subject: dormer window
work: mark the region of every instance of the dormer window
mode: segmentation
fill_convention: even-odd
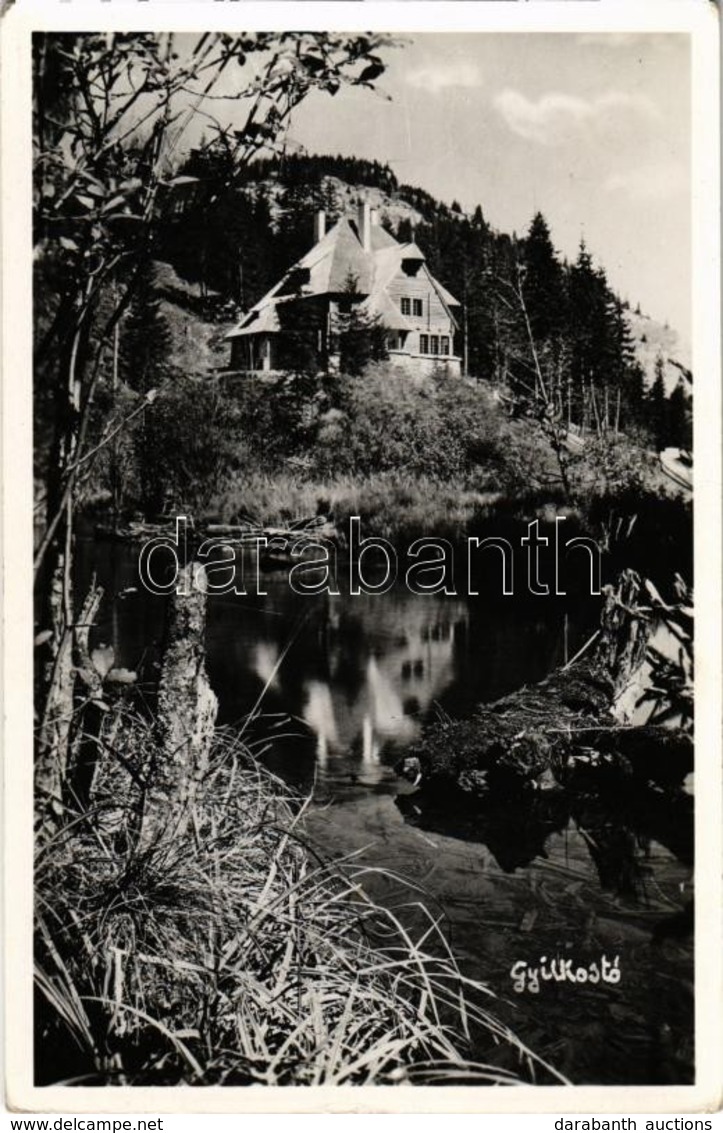
[[[422,264],[422,260],[417,257],[402,259],[402,269],[407,276],[414,277],[417,273]]]
[[[402,315],[423,318],[423,301],[420,299],[414,299],[407,297],[400,298],[400,307]]]
[[[310,283],[311,273],[309,268],[297,268],[292,269],[289,273],[278,293],[284,295],[295,294],[299,292]]]

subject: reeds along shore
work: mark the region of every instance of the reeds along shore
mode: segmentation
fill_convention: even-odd
[[[185,702],[179,674],[204,702],[201,597],[193,595],[193,610],[175,610],[168,625],[186,638],[169,641],[155,719],[142,718],[123,694],[106,698],[102,726],[88,737],[97,754],[83,792],[74,787],[72,761],[63,807],[50,823],[39,819],[36,866],[36,1080],[38,1084],[176,1085],[514,1084],[520,1081],[565,1081],[495,1019],[489,988],[462,976],[438,923],[427,913],[425,928],[413,937],[405,927],[405,910],[378,907],[363,892],[364,869],[352,860],[330,864],[317,855],[304,836],[305,803],[259,764],[241,729],[231,733],[208,728],[208,708]],[[80,706],[75,745],[86,755]],[[418,915],[419,892],[409,897]],[[179,758],[179,736],[188,758]]]

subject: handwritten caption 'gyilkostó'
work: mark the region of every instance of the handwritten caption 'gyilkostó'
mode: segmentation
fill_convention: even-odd
[[[519,993],[529,992],[535,994],[540,992],[541,983],[548,982],[579,984],[597,984],[602,983],[619,984],[621,980],[621,973],[618,954],[610,961],[604,953],[599,960],[593,961],[588,964],[580,964],[571,958],[553,958],[549,960],[546,956],[541,956],[537,966],[531,966],[527,961],[519,960],[514,963],[510,971],[514,992]]]

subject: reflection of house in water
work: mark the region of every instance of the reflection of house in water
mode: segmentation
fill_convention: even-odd
[[[317,737],[317,752],[321,763],[330,755],[351,751],[361,755],[363,764],[377,764],[383,745],[391,741],[406,744],[417,737],[423,715],[454,678],[453,645],[455,623],[467,617],[464,603],[404,601],[404,596],[397,604],[384,603],[384,610],[375,611],[372,598],[361,613],[372,646],[368,655],[359,659],[362,681],[352,701],[334,679],[344,658],[331,647],[329,682],[309,681],[306,685],[306,701],[303,711],[304,718]]]
[[[407,744],[417,737],[424,714],[454,679],[454,627],[467,619],[465,603],[431,597],[422,603],[417,596],[400,593],[381,602],[374,596],[361,595],[342,608],[332,600],[324,629],[326,662],[324,674],[318,671],[302,680],[300,715],[316,737],[318,760],[322,766],[333,756],[348,753],[359,756],[366,767],[378,764],[385,743]],[[258,677],[266,683],[272,674],[277,646],[266,641],[257,646],[254,666]],[[282,695],[285,683],[294,678],[287,665],[281,665],[273,680],[280,681]]]

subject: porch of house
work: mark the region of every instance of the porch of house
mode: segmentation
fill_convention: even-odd
[[[288,343],[285,351],[277,335],[265,334],[240,336],[232,340],[230,364],[226,372],[273,376],[287,371],[289,367],[284,363],[288,350]],[[444,373],[453,378],[462,377],[462,358],[457,354],[421,352],[417,347],[420,343],[418,335],[403,337],[394,332],[390,336],[388,355],[391,364],[402,369],[412,377]],[[338,356],[330,352],[327,356],[321,333],[317,332],[320,340],[317,346],[320,360],[326,357],[326,367],[320,361],[320,370],[338,368]],[[429,336],[432,343],[435,336]]]
[[[231,354],[229,369],[234,372],[262,373],[271,373],[274,369],[274,344],[271,335],[245,335],[232,339]]]

